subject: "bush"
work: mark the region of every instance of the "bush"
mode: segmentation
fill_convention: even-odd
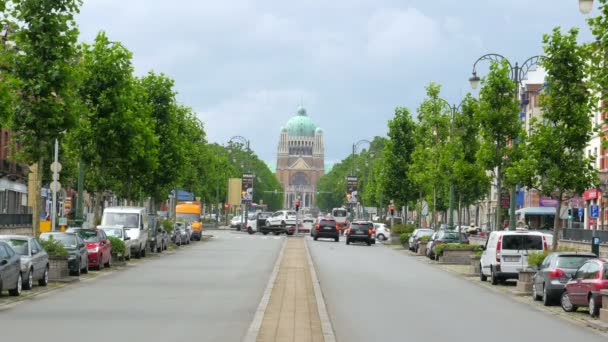
[[[474,252],[480,251],[481,249],[481,245],[460,244],[458,243],[450,243],[446,244],[441,244],[436,246],[435,249],[435,254],[438,255],[442,255],[443,250],[447,248],[453,249],[457,249],[470,250]]]
[[[123,255],[123,257],[126,253],[126,246],[124,242],[120,239],[116,237],[110,236],[108,238],[112,247],[112,252],[111,250],[112,255]]]
[[[431,238],[431,236],[423,236],[419,238],[418,241],[421,242],[429,242]]]
[[[171,234],[173,230],[173,224],[171,220],[167,219],[166,219],[162,221],[162,226],[167,233]]]
[[[400,235],[400,241],[403,245],[409,242],[409,237],[410,239],[411,234],[407,233],[403,233],[401,234]]]
[[[549,254],[553,252],[553,251],[549,250],[545,250],[542,252],[530,253],[528,256],[528,266],[532,267],[536,267],[540,268],[540,267],[544,260]],[[554,251],[556,252],[574,252],[577,250],[576,249],[564,247],[559,247]]]
[[[69,254],[67,250],[65,248],[62,243],[54,239],[53,236],[49,236],[49,240],[39,240],[40,243],[49,256],[54,257],[67,257]]]
[[[399,235],[406,233],[410,234],[417,228],[413,225],[409,224],[402,225],[404,224],[398,224],[400,225],[396,225],[392,228],[392,232]]]

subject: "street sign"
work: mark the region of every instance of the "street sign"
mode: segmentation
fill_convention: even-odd
[[[596,220],[592,218],[590,218],[589,221],[589,226],[593,226],[596,222]]]
[[[61,190],[61,186],[60,182],[56,181],[54,181],[50,183],[50,187],[51,191],[55,192],[55,193],[60,191]]]
[[[502,193],[500,199],[501,208],[509,208],[510,206],[510,194],[508,193]]]
[[[59,222],[57,223],[61,226],[67,226],[67,221],[68,221],[66,217],[59,217]]]
[[[594,218],[598,218],[599,216],[599,205],[591,205],[590,208],[590,217]]]
[[[57,172],[57,173],[61,172],[62,168],[62,167],[61,163],[57,162],[52,162],[50,166],[52,172]]]
[[[579,207],[578,210],[578,214],[579,218],[582,218],[584,213],[584,209]]]

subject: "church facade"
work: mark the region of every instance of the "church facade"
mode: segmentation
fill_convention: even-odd
[[[293,208],[298,198],[302,208],[316,207],[316,198],[317,184],[320,178],[324,173],[324,141],[322,129],[316,126],[307,113],[305,108],[299,107],[296,115],[289,119],[286,124],[281,130],[277,154],[276,175],[284,190],[284,208]]]

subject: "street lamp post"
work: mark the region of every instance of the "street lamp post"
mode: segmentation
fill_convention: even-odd
[[[248,154],[250,150],[250,140],[247,139],[242,136],[234,136],[229,140],[228,144],[230,145],[236,143],[237,143],[245,147],[245,150]],[[245,199],[243,206],[242,204],[242,218],[241,222],[245,224],[241,227],[246,227],[247,225],[248,218],[247,211],[247,207],[248,203]],[[250,169],[249,168],[249,158],[245,158],[243,168],[246,170]],[[245,171],[248,172],[250,171]]]
[[[371,143],[369,140],[363,139],[362,139],[352,145],[351,168],[351,176],[356,176],[355,171],[355,156],[358,150],[361,146],[361,145],[366,144],[371,147]],[[351,207],[351,212],[354,211]],[[353,208],[355,204],[357,203],[353,203]],[[356,200],[359,200],[358,196]],[[357,181],[358,183],[358,179],[357,177]]]
[[[511,63],[507,58],[499,54],[492,53],[481,56],[473,65],[472,76],[468,79],[473,89],[477,88],[481,80],[476,71],[477,64],[482,61],[507,62],[511,73],[510,78],[516,84],[514,95],[517,100],[519,100],[519,90],[520,84],[525,78],[530,70],[537,66],[541,56],[534,56],[527,59],[520,65],[516,62],[514,66]],[[510,199],[509,226],[509,230],[515,230],[516,224],[515,212],[516,206],[516,185],[512,186]],[[515,148],[517,142],[513,141],[512,143]],[[499,198],[502,194],[498,194]]]

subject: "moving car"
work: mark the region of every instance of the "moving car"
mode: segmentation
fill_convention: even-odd
[[[104,210],[101,225],[104,226],[121,226],[127,231],[127,235],[132,239],[131,248],[131,254],[138,258],[146,256],[146,251],[148,243],[148,226],[146,209],[142,207],[109,207]]]
[[[125,243],[126,255],[124,256],[126,260],[131,260],[131,249],[132,241],[130,237],[126,235],[126,231],[120,226],[99,226],[96,228],[101,229],[105,232],[108,237],[114,237],[120,239]]]
[[[452,243],[463,243],[468,244],[468,239],[466,234],[448,230],[440,230],[432,241],[428,245],[427,243],[428,257],[431,259],[437,259],[441,255],[437,255],[436,251],[436,247],[441,244]]]
[[[274,213],[270,212],[258,212],[256,218],[256,225],[257,227],[261,227],[265,225],[266,224],[266,220]]]
[[[483,251],[480,262],[481,266],[481,270],[480,277],[481,281],[486,281],[489,276],[492,284],[495,285],[502,281],[509,279],[517,279],[519,270],[528,265],[528,257],[529,253],[541,252],[548,248],[548,242],[547,235],[536,231],[520,230],[514,231],[493,231],[490,235],[485,246],[482,246]]]
[[[344,208],[333,208],[331,212],[331,215],[335,220],[340,233],[342,233],[346,228],[348,224],[348,211]]]
[[[593,259],[585,262],[577,271],[574,276],[565,286],[565,290],[562,295],[561,300],[561,305],[564,311],[569,312],[574,311],[580,306],[587,306],[589,313],[592,317],[597,317],[602,306],[602,296],[599,294],[600,290],[604,290],[608,289],[608,259]]]
[[[149,241],[150,251],[160,253],[167,249],[169,238],[168,234],[163,227],[160,217],[153,215],[149,215],[148,219],[149,231]]]
[[[103,230],[99,229],[90,229],[70,228],[65,232],[78,234],[85,242],[88,252],[88,264],[89,268],[100,270],[106,267],[111,267],[111,251],[112,249],[111,244]]]
[[[315,224],[315,220],[312,216],[308,215],[307,215],[302,218],[302,225],[299,229],[299,232],[304,232],[304,233],[308,232],[312,232],[314,230],[313,228]]]
[[[336,221],[332,218],[322,218],[318,220],[315,226],[315,229],[313,229],[313,238],[315,241],[321,238],[329,238],[334,239],[335,242],[339,242],[339,238],[340,234],[337,225]]]
[[[36,238],[27,236],[13,235],[5,235],[0,236],[0,240],[8,244],[12,248],[14,252],[20,256],[21,264],[21,268],[20,270],[23,276],[23,281],[22,288],[28,290],[33,287],[33,282],[37,281],[40,286],[45,286],[48,284],[49,264],[48,255]]]
[[[560,252],[556,252],[548,255],[544,260],[533,278],[533,292],[532,296],[534,300],[542,299],[544,305],[547,306],[560,299],[565,287],[565,285],[568,281],[585,262],[591,259],[595,259],[596,255],[592,253]]]
[[[88,273],[89,269],[88,264],[88,250],[83,239],[78,234],[74,233],[52,232],[47,232],[40,235],[40,240],[49,240],[52,238],[62,244],[69,254],[68,259],[68,267],[71,275],[79,276],[82,273]]]
[[[390,230],[385,223],[375,223],[373,224],[375,231],[375,238],[381,241],[385,241],[390,240]]]
[[[266,223],[266,227],[285,227],[289,225],[295,225],[296,217],[296,211],[282,210],[274,213],[269,217],[267,218]]]
[[[3,290],[8,290],[9,294],[13,296],[18,296],[21,294],[23,281],[22,277],[21,268],[20,255],[18,254],[5,242],[0,241],[0,295]]]
[[[425,236],[432,236],[434,232],[432,229],[426,228],[418,228],[420,229],[415,229],[412,233],[409,239],[409,249],[412,251],[417,253],[418,251],[420,239]]]
[[[351,223],[345,233],[346,237],[346,244],[348,245],[352,242],[365,242],[369,247],[372,243],[373,225],[371,222],[355,221]]]

